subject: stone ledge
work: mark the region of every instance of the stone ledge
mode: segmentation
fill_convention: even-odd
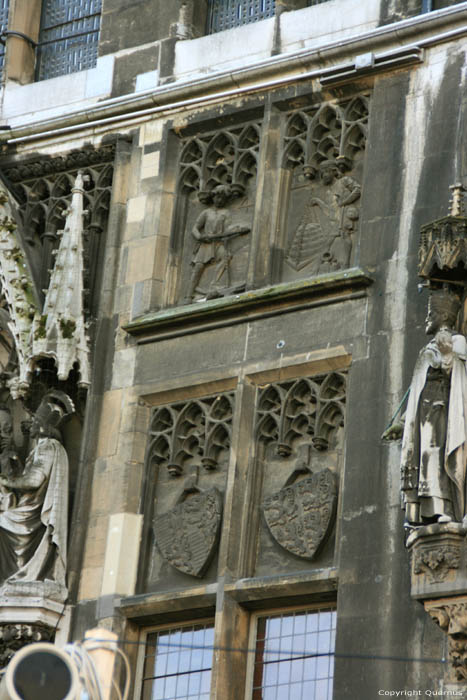
[[[247,322],[292,311],[335,303],[364,295],[366,289],[374,280],[360,268],[352,268],[344,271],[323,274],[310,279],[278,284],[225,297],[197,302],[144,315],[125,325],[123,329],[131,335],[139,337],[138,343],[148,343],[189,334],[233,324]]]
[[[115,602],[115,607],[127,618],[137,623],[144,624],[161,624],[165,622],[172,622],[178,619],[186,619],[188,612],[191,619],[209,616],[214,613],[217,593],[217,584],[210,584],[206,586],[199,586],[185,590],[181,589],[163,593],[150,593],[124,597]]]

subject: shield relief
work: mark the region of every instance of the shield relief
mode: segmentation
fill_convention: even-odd
[[[183,573],[202,578],[208,568],[216,549],[219,539],[222,516],[222,497],[216,487],[205,491],[199,490],[187,496],[185,491],[182,495],[182,500],[171,510],[153,519],[153,525],[156,544],[163,558],[175,568]]]
[[[310,560],[314,558],[326,540],[332,529],[334,522],[337,499],[337,488],[335,476],[328,468],[286,486],[263,501],[263,512],[268,529],[276,542],[289,552],[304,559]]]

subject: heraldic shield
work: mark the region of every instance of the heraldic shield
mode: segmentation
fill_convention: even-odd
[[[276,542],[289,552],[302,558],[311,560],[325,541],[333,526],[337,499],[337,489],[335,476],[328,468],[309,476],[281,489],[263,502],[263,510],[265,519],[270,532]]]
[[[222,496],[216,488],[204,491],[199,490],[176,505],[173,509],[162,515],[156,517],[153,522],[156,544],[163,558],[175,568],[184,573],[201,578],[206,571],[212,559],[218,542],[222,515]]]

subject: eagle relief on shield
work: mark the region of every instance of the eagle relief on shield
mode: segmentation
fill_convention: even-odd
[[[183,492],[181,499],[174,508],[164,514],[155,517],[153,522],[156,544],[163,558],[178,570],[191,576],[202,577],[205,573],[212,559],[218,543],[222,514],[222,496],[216,488],[206,490],[197,489],[194,493]]]
[[[315,556],[331,531],[333,526],[337,499],[337,488],[335,476],[328,468],[313,474],[286,486],[263,501],[263,510],[265,519],[270,532],[276,542],[289,552],[302,558],[310,560]]]

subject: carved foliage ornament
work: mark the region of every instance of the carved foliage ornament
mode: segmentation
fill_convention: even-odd
[[[338,103],[326,103],[317,108],[294,112],[288,119],[284,142],[283,167],[294,171],[289,207],[288,238],[287,251],[285,259],[287,266],[297,272],[307,267],[306,274],[316,274],[345,268],[350,265],[353,243],[358,227],[360,203],[362,168],[362,155],[366,147],[368,116],[368,99],[363,95],[353,99]]]
[[[448,634],[449,640],[449,660],[452,674],[455,680],[465,682],[467,679],[467,601],[463,598],[454,598],[450,600],[446,599],[442,599],[438,601],[426,601],[424,604],[427,611],[435,622]]]
[[[413,565],[415,574],[427,574],[429,583],[439,583],[444,581],[448,575],[450,570],[459,568],[460,556],[460,546],[450,545],[439,545],[421,549],[414,552],[414,558]]]
[[[309,443],[309,460],[314,452],[321,452],[341,447],[344,421],[346,378],[343,373],[334,373],[278,384],[272,384],[260,391],[257,415],[256,438],[265,445],[275,444],[278,455],[286,460],[292,455],[296,442]],[[313,559],[331,532],[334,522],[337,497],[336,477],[330,469],[324,468],[314,474],[306,463],[294,471],[281,489],[264,500],[263,511],[268,528],[275,541],[289,552],[304,559]]]

